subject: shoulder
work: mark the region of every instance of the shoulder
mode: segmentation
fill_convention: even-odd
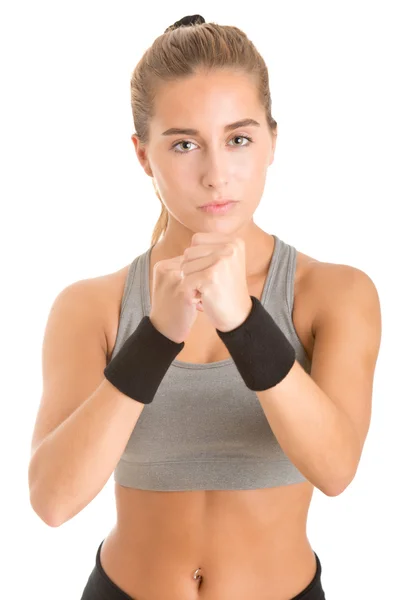
[[[50,313],[60,306],[66,306],[69,312],[80,313],[86,320],[90,319],[99,330],[103,341],[104,350],[108,356],[115,343],[124,288],[130,265],[130,263],[117,271],[96,277],[79,280],[68,285],[59,293],[54,301]]]
[[[112,305],[119,300],[120,295],[122,296],[123,290],[130,264],[117,271],[100,276],[79,280],[74,282],[65,287],[59,294],[57,298],[73,299],[84,307],[98,311],[102,313],[103,309],[107,309],[110,303]]]
[[[313,336],[323,320],[340,311],[362,309],[366,315],[370,314],[371,318],[380,315],[380,308],[379,295],[375,284],[369,275],[364,271],[356,267],[344,264],[324,262],[308,257],[305,266],[302,281],[303,294],[312,310],[313,315],[312,326]]]

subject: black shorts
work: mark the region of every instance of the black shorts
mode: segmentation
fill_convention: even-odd
[[[118,587],[108,576],[101,565],[100,558],[101,547],[104,539],[98,548],[96,558],[95,565],[89,577],[80,600],[136,600]],[[319,558],[314,551],[316,559],[316,572],[311,582],[306,587],[306,588],[290,600],[325,600],[325,595],[321,581],[321,574],[322,570]]]

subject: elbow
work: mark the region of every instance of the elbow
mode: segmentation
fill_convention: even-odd
[[[351,476],[344,477],[340,479],[333,481],[332,479],[329,483],[325,483],[320,489],[326,496],[333,497],[338,496],[344,492],[350,484],[354,478],[355,474],[356,473],[352,473]]]
[[[344,492],[353,480],[357,472],[360,456],[357,446],[357,451],[347,461],[343,461],[341,465],[337,465],[336,473],[331,473],[329,480],[324,482],[323,486],[319,488],[326,495],[330,497],[338,496]]]
[[[50,527],[59,527],[74,517],[86,504],[86,503],[81,506],[69,506],[66,502],[53,499],[50,499],[45,493],[41,492],[34,488],[30,495],[30,504],[36,514],[44,523]]]
[[[330,497],[334,497],[338,496],[345,490],[347,486],[345,487],[333,487],[321,489],[321,490],[326,496]]]
[[[50,527],[59,527],[62,523],[61,519],[56,518],[55,514],[46,507],[39,503],[34,499],[32,495],[30,497],[30,503],[33,510],[36,514],[44,523]]]
[[[37,464],[35,461],[31,460],[28,471],[28,476],[29,498],[31,507],[36,514],[44,523],[50,527],[59,527],[62,523],[57,513],[60,511],[54,511],[53,503],[49,500],[49,495],[45,490],[43,485],[40,485],[40,478],[37,472]]]
[[[36,514],[44,523],[50,527],[59,527],[64,521],[60,517],[59,511],[56,511],[46,496],[43,491],[39,490],[37,486],[30,487],[30,504],[33,510]]]

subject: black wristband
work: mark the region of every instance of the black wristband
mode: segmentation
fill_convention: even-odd
[[[289,372],[295,361],[295,350],[272,317],[257,298],[250,296],[252,301],[252,309],[246,320],[239,326],[232,331],[224,332],[217,329],[217,333],[228,349],[247,387],[254,391],[262,391],[277,385]]]
[[[163,378],[172,362],[184,346],[184,342],[177,343],[165,336],[155,328],[148,316],[144,316],[136,329],[127,339],[119,351],[113,358],[104,370],[105,377],[119,390],[133,399],[144,404],[151,403]]]

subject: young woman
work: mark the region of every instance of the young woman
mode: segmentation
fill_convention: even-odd
[[[32,507],[51,526],[60,526],[88,505],[114,472],[117,518],[114,528],[99,545],[95,562],[81,599],[204,600],[322,600],[325,596],[321,580],[321,563],[306,535],[307,517],[314,487],[331,497],[342,493],[354,478],[370,423],[373,379],[381,335],[380,305],[376,288],[367,274],[351,266],[320,262],[258,227],[252,218],[262,196],[268,167],[273,161],[278,127],[272,116],[267,67],[255,47],[239,28],[208,23],[197,14],[171,25],[146,52],[131,77],[132,105],[136,133],[132,138],[139,162],[151,178],[163,208],[149,248],[117,273],[72,284],[59,293],[50,313],[43,348],[44,391],[34,431],[29,475]]]

